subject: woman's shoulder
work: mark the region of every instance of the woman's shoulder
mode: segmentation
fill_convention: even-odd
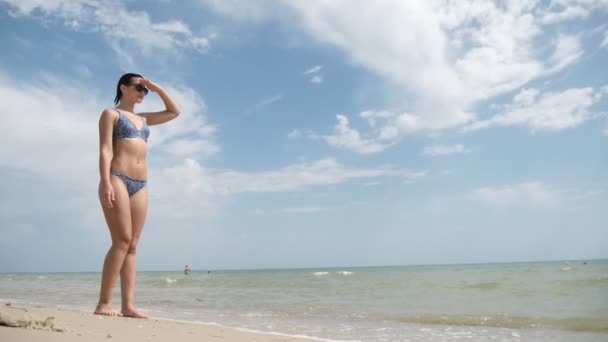
[[[113,108],[108,108],[103,110],[101,114],[99,120],[101,124],[101,122],[105,122],[108,124],[112,124],[112,125],[116,124],[116,123],[119,118],[119,113]]]
[[[110,117],[114,118],[119,116],[119,112],[114,108],[106,108],[105,110],[104,108],[101,114],[102,117]]]

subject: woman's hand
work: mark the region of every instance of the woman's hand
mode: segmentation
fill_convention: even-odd
[[[157,92],[162,88],[157,84],[148,79],[141,78],[139,83],[144,86],[148,88],[148,89],[153,92]]]
[[[102,183],[100,187],[100,197],[102,204],[108,208],[112,208],[113,207],[113,203],[115,200],[114,190],[112,184],[108,182],[109,183]]]

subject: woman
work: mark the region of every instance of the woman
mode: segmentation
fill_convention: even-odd
[[[115,102],[116,108],[107,109],[102,112],[99,122],[100,144],[100,159],[99,163],[100,173],[99,195],[103,211],[111,236],[112,244],[105,258],[103,267],[99,302],[94,313],[102,315],[147,318],[147,316],[137,311],[134,306],[134,294],[136,275],[136,247],[142,231],[146,215],[148,202],[148,193],[146,185],[147,173],[146,166],[147,140],[150,133],[148,126],[162,124],[177,117],[180,110],[173,100],[162,87],[138,74],[129,73],[124,75],[118,80]],[[149,91],[155,92],[160,96],[166,107],[165,111],[134,114],[134,105],[140,103]],[[121,282],[121,312],[112,309],[112,295],[114,286],[119,273]]]

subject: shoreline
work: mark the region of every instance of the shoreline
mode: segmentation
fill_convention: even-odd
[[[373,265],[328,266],[300,266],[291,268],[287,267],[276,267],[264,268],[266,267],[242,268],[192,269],[190,274],[205,274],[210,270],[214,273],[262,272],[267,271],[298,271],[331,270],[342,269],[346,270],[351,269],[361,269],[406,268],[443,267],[470,266],[509,265],[530,264],[582,263],[585,262],[589,264],[597,262],[608,262],[608,258],[590,258],[588,259],[566,259],[544,260],[518,261],[506,261],[472,262],[441,263],[399,264]],[[16,270],[11,271],[1,271],[0,275],[46,274],[82,274],[86,273],[91,274],[101,274],[100,270],[82,270],[60,271],[48,271],[30,270],[26,271]],[[160,273],[175,273],[182,274],[184,270],[176,269],[159,270],[143,269],[138,269],[137,272]]]
[[[49,342],[72,341],[165,341],[172,340],[188,342],[215,340],[234,342],[256,341],[263,342],[303,342],[321,340],[313,337],[303,337],[290,336],[278,333],[266,333],[222,326],[217,324],[198,322],[191,322],[153,318],[147,320],[130,318],[102,316],[84,312],[64,310],[56,308],[27,306],[18,304],[4,303],[0,308],[0,340],[7,341]]]

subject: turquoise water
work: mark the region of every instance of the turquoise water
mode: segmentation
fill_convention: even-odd
[[[315,337],[320,340],[379,341],[608,341],[608,261],[589,261],[501,264],[276,270],[194,272],[187,276],[180,272],[139,272],[136,299],[137,306],[153,317],[219,324],[249,330]],[[36,305],[53,306],[72,310],[93,311],[98,294],[100,273],[67,273],[29,274],[0,274],[0,301]],[[118,290],[114,299],[119,300]]]

